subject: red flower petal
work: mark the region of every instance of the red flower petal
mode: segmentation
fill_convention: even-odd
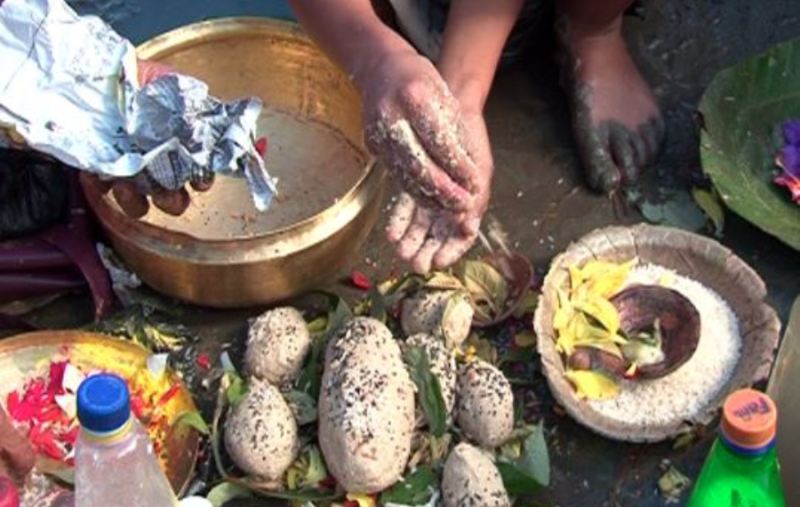
[[[208,370],[211,366],[211,362],[210,357],[206,354],[202,353],[204,354],[199,354],[196,359],[196,362],[199,367],[205,370]]]
[[[359,507],[359,503],[357,501],[353,500],[346,500],[343,505],[343,507]]]
[[[266,137],[263,137],[258,139],[255,143],[255,149],[263,159],[266,154],[268,147],[268,141]]]
[[[48,422],[52,422],[60,420],[63,412],[58,405],[54,406],[41,407],[37,415],[37,418],[40,423]]]
[[[130,401],[131,409],[137,419],[142,419],[144,414],[144,402],[142,398],[140,393],[135,393],[131,396]]]
[[[17,422],[27,422],[32,420],[37,411],[37,406],[29,400],[24,399],[20,400],[19,394],[17,392],[13,392],[8,395],[7,402],[8,411],[12,418]]]
[[[352,285],[359,289],[366,291],[370,289],[372,284],[368,277],[362,272],[355,270],[351,271],[351,281]]]
[[[174,384],[159,400],[157,403],[157,406],[162,406],[169,402],[172,398],[176,396],[180,390],[180,384]]]
[[[77,439],[80,429],[80,427],[76,425],[62,436],[62,440],[70,444],[70,445],[74,445]]]
[[[50,363],[48,392],[54,395],[59,394],[63,394],[64,391],[63,386],[63,380],[67,364],[67,361],[60,361]]]
[[[318,483],[319,487],[326,489],[332,490],[336,488],[337,484],[336,480],[333,476],[329,474],[322,480]]]
[[[774,181],[777,184],[786,187],[790,191],[793,201],[800,204],[800,179],[795,178],[788,173],[784,172],[775,178]]]

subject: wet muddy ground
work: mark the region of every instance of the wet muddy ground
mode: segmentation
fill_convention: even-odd
[[[491,213],[507,228],[513,246],[532,258],[539,269],[545,269],[550,258],[584,233],[604,225],[642,220],[635,212],[620,218],[605,197],[592,195],[583,189],[580,169],[574,153],[563,97],[558,89],[555,71],[549,57],[547,30],[542,33],[541,40],[520,66],[503,70],[497,81],[487,112],[497,169]],[[781,41],[800,35],[800,0],[774,0],[769,2],[672,0],[668,2],[645,1],[641,18],[630,18],[627,23],[628,37],[642,68],[655,89],[669,124],[666,153],[650,174],[643,192],[650,197],[660,195],[664,186],[682,188],[698,174],[697,128],[693,114],[702,91],[718,70]],[[656,486],[665,458],[687,475],[695,478],[713,435],[707,435],[697,444],[675,450],[670,443],[646,446],[621,445],[598,437],[548,409],[547,424],[553,456],[553,488],[542,499],[551,505],[570,507],[628,506],[645,507],[666,505]],[[194,1],[190,0],[82,0],[71,2],[83,12],[97,12],[137,43],[173,27],[208,18],[232,15],[256,15],[291,16],[283,2],[263,0]],[[771,300],[785,321],[791,301],[800,289],[800,255],[728,212],[723,242],[752,264],[768,283]],[[209,340],[226,338],[241,331],[243,313],[199,312],[193,327]],[[395,268],[380,225],[374,232],[357,266],[372,276],[382,277]],[[545,407],[553,403],[545,396],[542,401]]]

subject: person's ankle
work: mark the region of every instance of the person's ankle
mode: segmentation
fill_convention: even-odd
[[[609,22],[598,22],[595,20],[587,19],[573,18],[566,16],[567,31],[569,38],[569,43],[573,45],[578,45],[584,42],[590,42],[594,39],[605,38],[611,36],[621,35],[622,27],[622,15]]]

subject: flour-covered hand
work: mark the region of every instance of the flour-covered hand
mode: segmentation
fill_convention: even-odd
[[[460,212],[474,208],[479,195],[480,178],[479,169],[470,152],[474,143],[464,125],[462,112],[459,104],[431,62],[412,51],[402,51],[391,55],[370,70],[368,79],[361,80],[365,113],[366,141],[373,154],[398,177],[405,191],[430,208],[435,207]]]

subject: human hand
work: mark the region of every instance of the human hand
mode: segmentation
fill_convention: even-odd
[[[26,478],[35,465],[36,455],[27,438],[16,430],[10,418],[0,406],[0,477],[7,476],[19,486],[25,483]]]
[[[402,193],[392,211],[387,228],[387,236],[390,242],[394,243],[399,257],[411,262],[413,270],[418,273],[427,273],[431,268],[444,269],[459,260],[471,247],[477,237],[482,217],[488,206],[493,168],[493,161],[485,122],[480,111],[463,115],[465,132],[474,140],[473,148],[469,154],[478,169],[475,180],[476,192],[472,208],[462,212],[456,212],[438,207],[427,206],[407,193]]]
[[[163,188],[150,180],[145,186],[138,178],[124,178],[111,181],[110,187],[116,201],[125,213],[134,218],[140,218],[149,211],[150,203],[147,196],[157,208],[170,215],[178,216],[185,212],[191,201],[188,191],[184,188],[172,191]],[[172,67],[156,62],[139,60],[137,67],[139,83],[143,86],[160,76],[174,72]],[[213,174],[207,180],[190,182],[191,187],[198,191],[207,191],[213,183]]]
[[[369,66],[358,80],[363,93],[366,141],[372,153],[398,177],[405,191],[421,206],[440,216],[448,209],[451,217],[468,212],[473,213],[482,205],[485,176],[471,153],[480,142],[466,127],[460,105],[436,69],[428,60],[411,50],[402,50],[390,54],[375,65]]]

